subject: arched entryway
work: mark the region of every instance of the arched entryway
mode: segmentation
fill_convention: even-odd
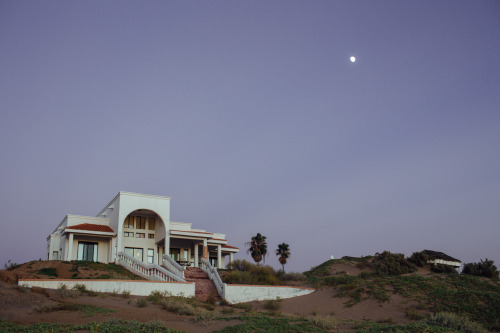
[[[153,211],[146,209],[137,209],[129,214],[124,220],[122,225],[123,235],[122,246],[124,252],[143,262],[147,263],[162,264],[162,256],[165,252],[164,245],[164,241],[166,233],[165,225],[160,216]]]

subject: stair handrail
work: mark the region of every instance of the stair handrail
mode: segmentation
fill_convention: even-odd
[[[177,263],[170,255],[166,254],[165,253],[162,257],[163,259],[162,263],[165,268],[174,274],[184,279],[185,275],[184,274],[185,267],[182,266]]]
[[[204,258],[201,258],[201,263],[200,268],[204,271],[213,282],[216,288],[219,295],[223,300],[224,298],[225,285],[222,281],[218,272],[216,268],[211,265],[209,261]]]
[[[117,256],[118,262],[117,263],[136,274],[148,280],[159,281],[165,281],[186,282],[184,279],[176,275],[162,267],[158,265],[154,264],[147,264],[137,259],[130,255],[123,252],[119,252]]]

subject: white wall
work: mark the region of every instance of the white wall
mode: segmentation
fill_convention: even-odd
[[[194,297],[195,295],[195,284],[190,282],[169,282],[147,281],[117,280],[88,280],[72,279],[42,280],[26,279],[24,280],[20,279],[17,285],[31,288],[32,287],[37,287],[51,289],[57,289],[63,285],[66,285],[69,290],[77,284],[84,284],[88,290],[99,292],[116,292],[121,293],[124,291],[129,291],[131,295],[144,296],[148,296],[152,291],[168,292],[171,296]]]
[[[300,296],[310,294],[316,290],[312,288],[306,288],[286,286],[269,286],[247,285],[232,285],[224,284],[224,298],[231,303],[238,303],[259,300],[270,300],[278,298],[278,297],[282,299]]]

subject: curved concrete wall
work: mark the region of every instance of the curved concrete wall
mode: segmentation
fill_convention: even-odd
[[[312,288],[285,286],[270,286],[248,285],[244,285],[224,284],[224,298],[231,303],[237,303],[261,300],[270,300],[280,298],[282,299],[300,296],[310,294],[316,290]]]

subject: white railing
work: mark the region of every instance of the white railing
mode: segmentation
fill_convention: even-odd
[[[172,258],[168,254],[164,254],[163,257],[163,261],[162,263],[165,268],[169,271],[181,278],[184,279],[184,273],[185,267],[184,267],[180,265]]]
[[[201,258],[200,267],[209,277],[213,282],[215,286],[220,297],[224,299],[224,295],[225,285],[222,281],[218,272],[216,268],[213,267],[210,263],[210,262],[203,258]]]
[[[117,256],[118,260],[118,264],[122,266],[136,274],[148,280],[159,281],[169,281],[186,282],[184,279],[168,271],[164,268],[158,265],[152,264],[147,264],[123,252],[119,252]]]

